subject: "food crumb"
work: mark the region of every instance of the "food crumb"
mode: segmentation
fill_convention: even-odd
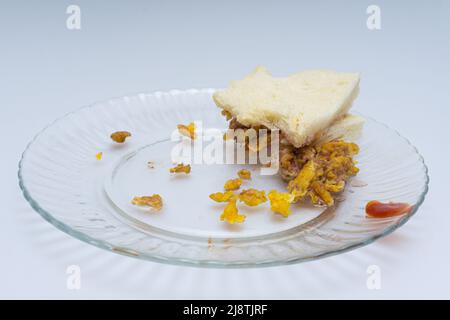
[[[228,222],[229,224],[240,223],[241,223],[245,221],[246,216],[238,213],[237,205],[236,204],[237,200],[235,197],[231,199],[230,200],[225,207],[221,216],[220,215],[220,220]]]
[[[178,130],[180,134],[188,137],[194,140],[196,136],[195,133],[195,123],[193,122],[189,123],[191,124],[185,125],[181,124],[177,125]]]
[[[98,152],[98,154],[97,152],[95,156],[97,160],[101,160],[103,155],[103,153],[102,152]]]
[[[213,241],[211,237],[209,237],[208,240],[208,249],[211,249],[213,246]]]
[[[226,191],[235,190],[239,189],[242,183],[242,180],[240,179],[231,179],[227,181],[226,181],[224,185],[224,188]]]
[[[174,167],[170,168],[170,173],[182,173],[189,174],[191,172],[191,168],[190,164],[184,165],[182,162]]]
[[[245,169],[242,169],[237,172],[239,173],[237,173],[240,179],[250,180],[251,178],[251,172],[249,170]]]
[[[148,168],[153,169],[155,168],[155,163],[151,161],[148,161],[147,164]]]
[[[265,191],[261,191],[251,188],[250,189],[246,189],[241,192],[238,197],[240,201],[245,203],[246,205],[251,206],[256,206],[263,203],[267,201],[267,197],[266,196]]]
[[[210,199],[217,202],[226,202],[231,199],[234,195],[232,191],[227,191],[223,193],[221,192],[219,192],[213,193],[209,195]]]
[[[154,194],[151,196],[137,196],[132,199],[131,203],[135,205],[144,206],[148,206],[158,211],[162,208],[163,204],[162,197],[158,194]]]
[[[131,136],[131,133],[127,131],[119,131],[112,133],[111,136],[110,136],[112,140],[118,143],[124,143],[126,139],[127,138]]]

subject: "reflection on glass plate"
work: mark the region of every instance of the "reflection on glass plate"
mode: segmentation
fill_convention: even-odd
[[[213,89],[162,92],[129,96],[95,104],[66,115],[46,128],[29,144],[20,163],[19,180],[25,197],[36,211],[55,226],[77,238],[102,248],[139,258],[170,263],[217,267],[252,267],[292,263],[309,260],[341,252],[367,244],[391,232],[408,220],[417,210],[426,195],[428,181],[427,170],[422,158],[410,143],[393,130],[368,118],[358,143],[361,149],[357,159],[360,173],[351,181],[334,208],[324,209],[303,204],[293,206],[293,214],[286,219],[269,211],[269,205],[240,209],[248,217],[244,224],[229,225],[219,220],[223,205],[212,202],[208,197],[210,193],[222,190],[224,181],[234,177],[242,165],[193,164],[191,174],[184,176],[169,175],[168,169],[172,166],[171,153],[174,143],[170,138],[177,124],[201,120],[204,127],[225,129],[227,123],[211,100]],[[367,202],[374,199],[382,201],[406,202],[415,206],[409,214],[385,219],[370,219],[365,216],[364,207]],[[253,178],[244,182],[244,186],[267,190],[273,189],[284,190],[284,184],[278,176],[259,175],[258,167],[249,165]],[[155,194],[161,194],[165,205],[159,213],[131,205],[130,200],[135,196]],[[128,130],[133,135],[123,144],[114,144],[109,135],[118,130]],[[104,153],[101,160],[95,159],[98,152]]]

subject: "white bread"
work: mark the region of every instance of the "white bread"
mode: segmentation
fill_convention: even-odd
[[[301,72],[287,77],[273,77],[265,67],[257,67],[254,72],[243,79],[231,82],[229,88],[214,93],[213,98],[218,107],[229,112],[240,123],[246,126],[259,125],[264,125],[270,129],[278,129],[283,132],[290,143],[297,147],[308,144],[321,132],[327,128],[337,119],[347,113],[358,93],[359,73],[339,73],[332,71],[318,70]]]
[[[315,138],[314,143],[319,144],[330,141],[342,139],[348,141],[356,141],[359,137],[361,133],[364,123],[364,118],[356,115],[351,114],[347,114],[337,120],[329,127],[323,131]]]

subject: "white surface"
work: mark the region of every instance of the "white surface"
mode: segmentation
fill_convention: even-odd
[[[76,1],[82,11],[82,31],[68,31],[65,26],[67,1],[28,2],[22,1],[2,1],[0,11],[0,78],[1,98],[0,114],[3,150],[0,160],[0,206],[1,210],[0,239],[3,249],[0,267],[0,298],[351,298],[450,298],[449,253],[450,231],[450,211],[448,203],[450,115],[448,82],[449,62],[450,3],[446,1],[421,2],[399,1],[377,1],[382,13],[382,30],[370,32],[366,27],[368,1],[346,1],[347,7],[332,1],[304,4],[294,1],[281,3],[272,1],[265,4],[206,1],[154,3],[143,1],[127,5],[122,1]],[[50,225],[31,209],[20,193],[16,175],[20,154],[36,132],[57,117],[91,102],[134,92],[176,88],[224,87],[229,79],[242,77],[258,64],[267,65],[275,74],[283,75],[300,70],[319,67],[361,72],[361,92],[354,108],[394,127],[417,146],[429,166],[431,179],[429,195],[416,216],[394,234],[371,245],[342,255],[303,264],[263,269],[226,270],[218,269],[198,269],[157,264],[121,256],[95,248],[70,237]],[[66,289],[66,268],[73,263],[81,267],[81,290]],[[366,268],[374,264],[381,268],[381,290],[368,290]],[[197,41],[209,35],[211,42]]]

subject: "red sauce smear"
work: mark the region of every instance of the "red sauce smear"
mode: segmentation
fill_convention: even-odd
[[[367,203],[365,209],[367,216],[373,218],[384,218],[396,216],[404,214],[410,212],[413,206],[407,203],[397,203],[391,202],[387,203],[383,203],[376,200],[372,200]]]

